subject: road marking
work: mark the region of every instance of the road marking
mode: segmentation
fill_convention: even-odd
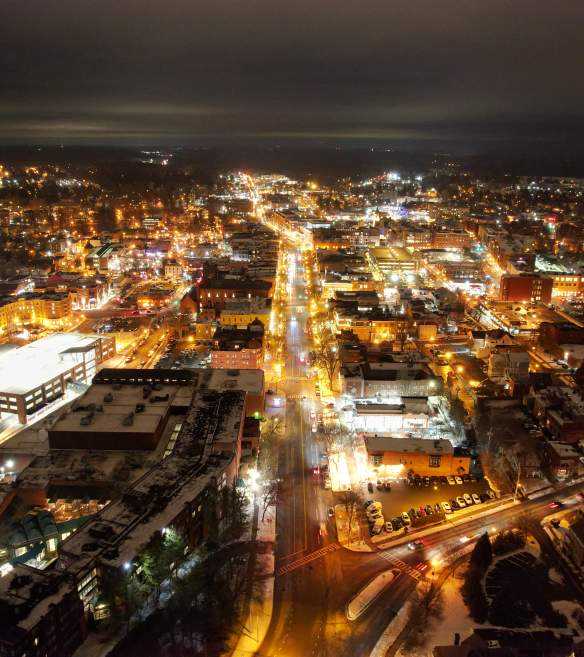
[[[288,564],[280,568],[277,572],[278,575],[283,575],[292,571],[335,551],[339,550],[341,546],[337,543],[332,543]]]
[[[392,556],[388,553],[383,551],[376,554],[381,557],[387,561],[391,564],[397,567],[408,575],[417,580],[418,580],[424,575],[422,573],[400,559]]]

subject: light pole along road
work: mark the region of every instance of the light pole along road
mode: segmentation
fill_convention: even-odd
[[[327,508],[334,505],[334,493],[323,490],[312,471],[320,459],[312,427],[311,410],[316,410],[314,398],[314,378],[306,360],[310,347],[307,329],[307,296],[305,292],[305,274],[300,251],[290,250],[287,301],[285,311],[287,345],[281,389],[287,398],[284,435],[281,441],[279,467],[282,489],[277,509],[276,570],[273,616],[266,638],[256,654],[268,657],[366,657],[393,616],[412,592],[422,575],[416,568],[421,562],[459,549],[463,541],[473,540],[481,533],[495,527],[499,530],[515,526],[519,516],[528,513],[537,521],[549,513],[549,501],[573,495],[580,487],[576,486],[494,512],[487,517],[469,518],[467,522],[454,525],[446,523],[424,539],[426,548],[423,554],[410,552],[404,544],[371,553],[359,553],[346,550],[337,544],[334,523],[327,518]],[[401,573],[363,616],[353,623],[348,621],[344,612],[347,603],[371,578],[389,568],[398,568]]]

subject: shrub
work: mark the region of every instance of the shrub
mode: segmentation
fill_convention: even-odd
[[[492,546],[494,554],[500,556],[516,550],[523,549],[526,543],[526,536],[524,532],[515,530],[507,530],[498,534],[494,540]]]

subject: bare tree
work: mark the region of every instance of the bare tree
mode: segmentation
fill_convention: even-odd
[[[348,542],[351,543],[352,531],[353,523],[357,515],[357,509],[359,504],[362,503],[362,495],[358,490],[350,489],[341,494],[340,501],[344,507],[347,515],[348,527]]]
[[[264,521],[266,512],[270,506],[276,506],[280,489],[280,483],[276,480],[268,481],[263,490],[262,509],[262,522]]]
[[[317,367],[321,367],[326,373],[330,389],[334,390],[335,377],[340,369],[341,361],[338,348],[335,337],[330,331],[325,331],[317,337],[319,337],[319,342],[312,353],[312,361]]]
[[[278,465],[278,460],[279,442],[283,434],[283,422],[278,418],[271,418],[264,421],[261,428],[261,435],[258,459],[258,469],[265,478],[271,479],[275,478]]]
[[[319,436],[323,444],[325,453],[326,453],[329,460],[329,465],[332,463],[338,468],[336,457],[340,452],[342,447],[339,438],[339,430],[337,426],[327,426],[319,435]]]

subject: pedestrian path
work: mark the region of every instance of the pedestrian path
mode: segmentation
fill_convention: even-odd
[[[418,580],[423,576],[423,573],[406,563],[402,560],[398,558],[393,556],[388,552],[379,552],[378,555],[387,561],[391,564],[399,568],[403,572],[412,577],[413,579]]]
[[[319,549],[281,567],[277,572],[278,575],[284,575],[305,565],[335,551],[340,549],[342,547],[337,543],[332,543],[320,549]]]

